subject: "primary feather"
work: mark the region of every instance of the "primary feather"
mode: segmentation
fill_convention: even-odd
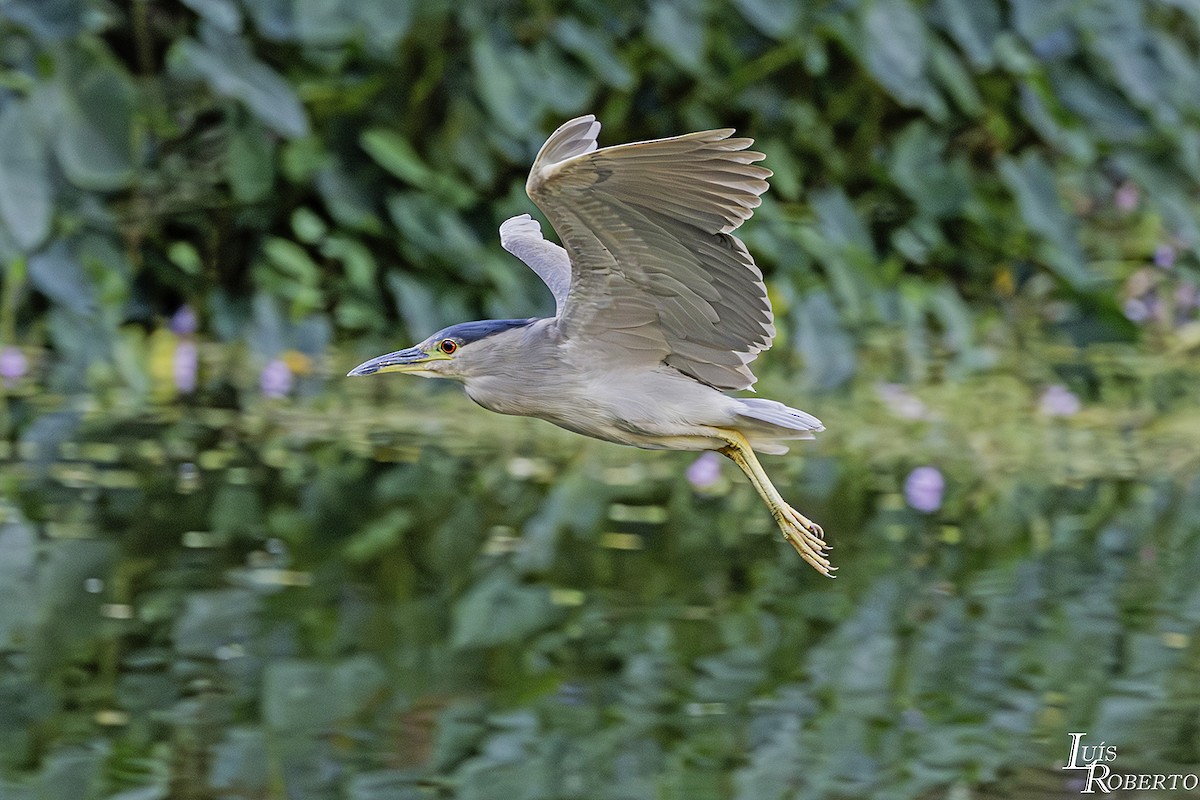
[[[553,133],[539,152],[527,181],[528,194],[548,217],[563,242],[562,249],[542,238],[537,222],[517,216],[502,225],[503,245],[531,266],[556,294],[561,335],[601,354],[607,349],[646,364],[664,363],[716,389],[748,389],[756,380],[748,364],[770,345],[776,330],[761,273],[741,241],[732,234],[757,208],[771,170],[755,165],[764,155],[747,150],[753,140],[733,137],[731,128],[596,149],[599,124],[590,114],[566,123]]]

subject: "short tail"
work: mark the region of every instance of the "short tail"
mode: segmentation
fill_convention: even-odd
[[[741,405],[737,427],[750,441],[752,446],[767,454],[781,454],[787,452],[787,446],[775,443],[779,440],[812,439],[817,432],[823,431],[824,427],[820,420],[808,413],[769,399],[753,398],[738,398]]]

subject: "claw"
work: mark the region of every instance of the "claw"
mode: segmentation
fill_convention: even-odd
[[[779,508],[779,513],[776,517],[785,538],[805,561],[826,577],[835,577],[832,573],[837,570],[830,563],[826,555],[831,547],[823,541],[823,529],[786,504]]]

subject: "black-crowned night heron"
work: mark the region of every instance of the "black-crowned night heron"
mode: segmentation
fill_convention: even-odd
[[[475,403],[498,413],[536,417],[593,438],[650,449],[715,450],[732,459],[746,474],[771,511],[788,542],[821,574],[832,575],[821,528],[786,503],[761,466],[754,452],[786,453],[785,441],[810,438],[824,427],[816,417],[769,399],[730,397],[724,391],[748,389],[756,380],[748,365],[775,336],[772,310],[760,272],[742,242],[732,234],[757,208],[771,171],[755,164],[765,156],[747,149],[753,142],[724,129],[597,149],[598,122],[589,114],[561,125],[540,149],[527,182],[528,194],[553,225],[564,246],[547,241],[528,214],[509,219],[500,226],[501,245],[532,268],[552,291],[558,308],[555,317],[467,322],[442,329],[416,346],[369,360],[348,373],[352,376],[397,372],[459,380]]]

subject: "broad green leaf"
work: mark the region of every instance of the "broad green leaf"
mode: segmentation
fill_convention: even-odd
[[[10,0],[0,5],[0,16],[28,29],[39,39],[50,43],[62,41],[81,32],[85,27],[88,8],[86,0]]]
[[[227,730],[222,740],[213,745],[207,779],[210,787],[218,792],[228,792],[237,791],[255,793],[265,791],[269,780],[269,764],[266,737],[264,732],[258,728],[234,727]]]
[[[556,22],[554,28],[554,39],[566,50],[579,58],[583,62],[608,85],[616,89],[627,90],[634,84],[634,76],[631,70],[622,60],[615,45],[603,30],[585,27],[576,17],[563,17]]]
[[[38,779],[38,798],[87,798],[95,796],[101,782],[106,747],[67,747],[59,749],[48,757]]]
[[[1045,255],[1047,265],[1073,286],[1082,287],[1089,283],[1093,277],[1088,269],[1078,240],[1077,225],[1064,208],[1053,179],[1053,171],[1040,154],[1033,150],[1027,150],[1019,159],[1005,158],[1000,162],[1000,174],[1016,200],[1018,208],[1027,227],[1038,234],[1050,246]]]
[[[272,238],[263,243],[263,250],[274,265],[284,272],[293,279],[303,283],[315,283],[320,269],[305,249],[289,239]]]
[[[93,314],[97,308],[97,294],[96,287],[71,249],[64,241],[58,240],[47,249],[30,257],[28,265],[28,275],[33,286],[57,304],[79,315]]]
[[[393,131],[375,128],[364,131],[360,138],[361,147],[382,167],[397,177],[419,187],[426,188],[432,183],[434,173],[422,160],[411,144],[401,135]]]
[[[175,620],[171,636],[176,650],[182,656],[196,658],[215,658],[226,652],[221,649],[233,646],[241,647],[256,636],[261,628],[261,600],[251,590],[237,588],[229,588],[193,592],[187,595],[184,609]]]
[[[899,102],[907,106],[923,108],[929,115],[938,120],[944,119],[946,111],[944,103],[926,76],[926,67],[929,56],[928,34],[925,25],[907,0],[871,0],[866,4],[862,20],[864,38],[860,44],[863,60],[873,76]]]
[[[36,535],[33,529],[15,510],[5,505],[0,505],[5,521],[0,522],[0,647],[12,648],[31,634],[31,628],[38,617],[38,606],[34,581],[36,574]]]
[[[275,182],[275,159],[276,147],[271,135],[260,125],[247,121],[237,126],[229,139],[228,155],[225,164],[226,177],[236,199],[242,202],[251,203],[261,200],[269,194]]]
[[[976,69],[983,70],[990,69],[995,63],[993,47],[996,38],[1002,30],[1003,21],[1000,8],[996,0],[972,0],[966,3],[955,0],[938,0],[935,5],[943,24]]]
[[[804,10],[802,5],[784,0],[734,0],[734,4],[745,18],[756,28],[764,34],[776,39],[782,39],[796,33]]]
[[[182,0],[184,4],[201,16],[209,23],[223,31],[230,34],[237,34],[242,32],[242,19],[240,11],[235,0]]]
[[[309,129],[308,116],[295,91],[278,73],[255,57],[247,41],[239,36],[226,34],[212,28],[205,28],[203,41],[188,39],[176,43],[172,56],[175,62],[194,70],[206,80],[215,93],[239,99],[266,125],[282,135],[291,138],[307,136]]]
[[[77,186],[91,190],[112,190],[124,187],[132,180],[136,162],[134,148],[134,117],[138,98],[136,90],[128,75],[116,66],[98,58],[71,53],[65,60],[56,81],[35,95],[35,101],[41,103],[50,120],[54,150],[60,165],[69,180]]]
[[[1116,91],[1082,71],[1063,66],[1048,71],[1052,87],[1065,107],[1081,117],[1097,138],[1111,142],[1134,142],[1146,134],[1148,127],[1145,117]]]
[[[319,168],[315,176],[315,183],[329,213],[342,225],[372,233],[379,233],[383,224],[377,215],[375,205],[365,186],[357,181],[339,166],[330,164]]]
[[[515,60],[514,49],[502,47],[491,35],[481,34],[473,37],[470,48],[471,63],[480,100],[493,118],[506,132],[515,135],[527,134],[532,128],[538,107],[533,104],[533,98],[524,97],[518,76],[513,68]]]
[[[454,622],[451,643],[456,648],[488,647],[522,640],[553,622],[561,612],[551,601],[546,588],[518,583],[512,574],[503,570],[497,570],[481,580],[456,602],[453,611]]]
[[[855,372],[857,364],[853,341],[841,324],[840,316],[826,292],[818,291],[805,297],[793,316],[795,328],[796,347],[802,357],[806,382],[813,386],[824,389],[831,389],[843,384],[851,378]]]
[[[363,148],[374,160],[391,173],[416,187],[432,191],[456,207],[467,206],[474,198],[474,194],[468,187],[449,175],[437,172],[426,165],[411,144],[399,134],[385,129],[370,129],[362,134],[360,141]]]
[[[354,34],[357,28],[353,4],[346,3],[341,0],[292,0],[292,16],[296,35],[306,44],[317,46],[326,46],[343,42],[351,38]]]
[[[375,54],[383,58],[392,58],[392,52],[410,31],[420,5],[413,3],[397,3],[392,0],[361,0],[349,5],[368,44]]]
[[[948,161],[945,156],[946,141],[925,121],[916,121],[907,126],[898,136],[890,163],[890,173],[897,184],[927,214],[937,217],[953,216],[959,214],[970,197],[971,189],[968,169],[961,160]]]
[[[0,110],[0,215],[17,245],[26,251],[35,250],[49,234],[54,211],[54,189],[45,141],[27,103],[11,101]]]
[[[658,45],[668,57],[684,70],[693,74],[701,72],[704,65],[704,54],[706,35],[700,4],[691,0],[656,0],[651,4],[647,27],[647,37]]]
[[[822,232],[830,243],[841,248],[851,247],[866,253],[874,253],[874,248],[869,232],[843,190],[839,188],[823,189],[813,193],[810,202],[819,220]]]

